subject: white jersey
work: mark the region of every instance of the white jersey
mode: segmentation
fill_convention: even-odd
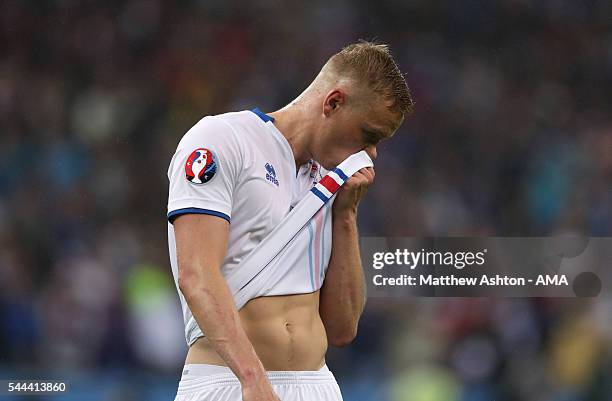
[[[178,288],[178,271],[173,220],[181,214],[207,214],[217,216],[230,222],[228,249],[220,271],[226,277],[278,224],[326,172],[318,163],[311,161],[302,166],[296,171],[294,155],[286,139],[273,123],[273,118],[256,109],[205,117],[189,130],[181,140],[169,166],[168,236],[171,267],[179,295],[183,312],[186,339],[190,345],[203,334],[195,321],[183,295]],[[331,201],[313,218],[309,229],[313,236],[309,248],[295,253],[295,263],[304,263],[306,267],[287,279],[283,286],[271,290],[267,295],[286,295],[313,292],[321,287],[331,252]],[[194,238],[205,250],[207,238]]]

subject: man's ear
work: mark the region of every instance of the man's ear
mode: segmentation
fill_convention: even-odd
[[[334,89],[328,93],[325,99],[323,107],[323,112],[325,116],[328,116],[339,109],[339,107],[345,103],[346,99],[346,94],[342,90],[338,89]]]

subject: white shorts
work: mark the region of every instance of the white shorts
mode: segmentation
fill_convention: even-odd
[[[186,364],[183,370],[175,401],[242,401],[241,386],[239,380],[228,367],[203,364]],[[273,389],[282,401],[342,401],[342,396],[338,385],[331,371],[324,365],[319,371],[268,371],[267,373]]]

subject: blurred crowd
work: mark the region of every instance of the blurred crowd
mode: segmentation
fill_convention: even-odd
[[[398,1],[321,1],[300,2],[216,0],[40,1],[8,0],[0,8],[0,377],[71,377],[74,389],[66,400],[172,400],[186,349],[176,290],[171,279],[166,236],[167,166],[181,136],[202,116],[257,107],[268,112],[283,107],[307,86],[327,58],[344,46],[361,38],[388,43],[413,92],[417,107],[394,137],[378,147],[376,183],[360,206],[360,234],[378,236],[545,236],[568,230],[592,236],[612,236],[612,3],[605,1],[536,0]],[[602,297],[593,299],[436,299],[370,300],[356,342],[347,349],[330,351],[328,362],[340,382],[347,401],[612,401],[612,300]]]

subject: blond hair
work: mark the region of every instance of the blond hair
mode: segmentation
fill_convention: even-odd
[[[331,57],[327,63],[337,73],[342,76],[350,76],[362,83],[366,84],[368,88],[392,101],[388,109],[403,115],[410,114],[413,110],[414,104],[407,84],[404,77],[391,54],[388,45],[365,41],[360,41],[345,47],[339,52]]]

